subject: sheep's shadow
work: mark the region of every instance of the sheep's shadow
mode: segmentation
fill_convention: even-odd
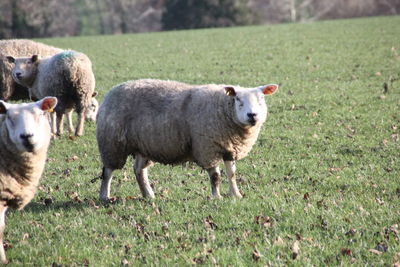
[[[95,210],[103,208],[107,208],[111,206],[120,204],[124,205],[128,202],[145,202],[152,203],[152,201],[141,197],[129,197],[125,198],[113,198],[109,201],[105,202],[99,200],[87,199],[77,201],[73,200],[63,201],[56,201],[49,203],[41,202],[39,201],[35,202],[31,202],[25,207],[22,211],[35,213],[56,211],[64,210],[62,211],[74,210],[78,210],[82,211],[86,209],[95,209]]]
[[[36,213],[53,211],[66,210],[83,210],[90,207],[89,201],[73,202],[75,201],[57,201],[59,202],[54,202],[50,204],[46,204],[39,202],[32,202],[27,205],[23,210],[26,212],[29,212]],[[96,205],[101,205],[101,203],[96,203]]]

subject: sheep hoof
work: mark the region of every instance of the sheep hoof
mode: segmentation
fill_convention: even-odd
[[[231,193],[230,196],[234,198],[240,199],[244,197],[239,193]]]
[[[110,201],[109,197],[105,196],[104,198],[104,196],[100,196],[100,201],[103,203],[109,203]]]
[[[143,195],[144,198],[149,199],[155,199],[155,197],[154,193],[151,193]]]
[[[212,198],[215,199],[222,199],[223,197],[219,194],[217,195],[212,195]]]

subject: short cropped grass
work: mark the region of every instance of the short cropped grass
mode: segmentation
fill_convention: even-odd
[[[104,205],[98,201],[101,167],[95,136],[95,124],[87,124],[85,136],[72,140],[66,135],[52,142],[47,165],[37,196],[22,212],[8,211],[6,234],[7,254],[12,266],[117,266],[121,265],[180,266],[200,264],[226,266],[334,266],[338,265],[373,266],[391,266],[400,260],[400,56],[400,17],[387,17],[319,22],[311,24],[294,24],[125,35],[46,39],[38,40],[53,45],[85,52],[93,62],[100,102],[112,86],[132,79],[147,78],[171,79],[195,84],[208,83],[238,84],[249,87],[271,83],[281,84],[278,93],[267,98],[269,115],[258,141],[248,157],[238,162],[239,187],[245,196],[240,200],[229,198],[226,176],[222,184],[223,200],[210,199],[210,185],[206,173],[193,164],[166,166],[157,164],[148,171],[157,196],[154,201],[143,199],[136,183],[130,158],[123,170],[115,172],[112,188],[115,203]]]

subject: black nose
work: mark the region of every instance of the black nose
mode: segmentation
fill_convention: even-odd
[[[24,140],[27,140],[33,136],[33,134],[20,134],[20,138]]]
[[[16,73],[17,78],[20,78],[21,77],[21,73],[19,72]]]
[[[258,115],[255,113],[247,113],[247,116],[251,119],[256,119],[254,118]]]

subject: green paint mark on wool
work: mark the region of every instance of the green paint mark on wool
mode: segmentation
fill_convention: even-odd
[[[73,51],[65,51],[63,52],[58,54],[58,57],[62,60],[74,57],[75,52]]]

